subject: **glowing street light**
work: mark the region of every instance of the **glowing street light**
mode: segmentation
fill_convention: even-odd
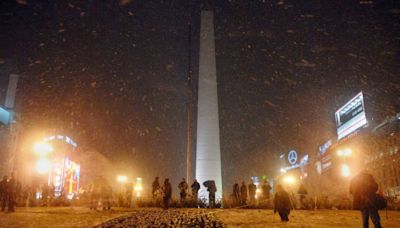
[[[139,197],[140,197],[140,195],[143,189],[142,182],[142,178],[138,177],[137,179],[136,177],[136,182],[134,186],[134,191],[136,192],[136,196]]]
[[[348,157],[349,156],[351,156],[352,152],[350,149],[345,149],[344,151],[344,155]]]
[[[41,174],[44,174],[49,172],[51,168],[51,164],[50,160],[43,158],[41,159],[39,159],[36,164],[36,171]]]
[[[286,176],[285,178],[284,176],[283,182],[287,184],[293,184],[295,182],[295,178],[292,176]]]
[[[343,164],[341,168],[342,176],[347,177],[348,177],[352,174],[351,173],[349,166],[347,164]]]
[[[342,150],[338,150],[337,153],[338,156],[341,157],[347,157],[351,156],[352,152],[349,148]]]
[[[42,156],[40,157],[46,156],[50,153],[53,152],[53,148],[49,143],[43,142],[39,142],[35,144],[33,150],[37,155]]]
[[[122,175],[118,175],[117,177],[117,181],[121,183],[123,183],[127,182],[127,176]]]

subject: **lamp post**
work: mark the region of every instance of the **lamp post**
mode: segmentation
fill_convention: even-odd
[[[48,160],[48,155],[52,153],[54,149],[53,148],[49,143],[43,142],[37,142],[33,147],[33,151],[39,158],[36,163],[36,171],[40,174],[42,174],[49,173],[49,172],[51,168],[51,162],[49,158]]]
[[[345,149],[341,149],[337,151],[337,155],[341,158],[342,158],[344,162],[343,163],[341,166],[341,175],[344,177],[349,177],[351,174],[351,170],[349,166],[346,161],[352,154],[352,150],[348,148]]]

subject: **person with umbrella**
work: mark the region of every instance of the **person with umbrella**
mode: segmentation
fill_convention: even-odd
[[[217,191],[216,185],[214,180],[208,180],[203,183],[203,184],[207,189],[207,190],[209,193],[209,208],[214,208],[215,206],[215,194]]]

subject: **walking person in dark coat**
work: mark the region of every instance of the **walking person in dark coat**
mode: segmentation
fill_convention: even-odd
[[[2,210],[3,211],[4,211],[7,204],[7,190],[8,180],[8,176],[3,176],[3,178],[1,182],[0,183],[0,199]]]
[[[289,195],[283,188],[282,185],[278,184],[276,187],[276,191],[274,199],[274,213],[278,212],[282,222],[286,222],[289,221],[288,215],[290,214],[291,207],[291,203]]]
[[[350,192],[353,196],[353,208],[361,211],[362,216],[363,228],[369,228],[369,216],[373,223],[375,228],[381,228],[380,218],[377,206],[375,203],[376,193],[378,190],[378,185],[375,180],[374,177],[365,170],[363,170],[356,176],[351,180],[350,187]]]
[[[246,204],[247,200],[247,188],[245,182],[243,181],[241,186],[240,188],[241,204],[244,205]]]
[[[198,192],[200,188],[200,185],[196,179],[194,179],[194,181],[192,185],[191,186],[193,200],[197,201],[198,197]]]
[[[163,196],[163,207],[164,209],[168,209],[169,208],[169,204],[172,196],[172,187],[170,183],[168,178],[166,178],[164,182],[164,184],[162,188]]]

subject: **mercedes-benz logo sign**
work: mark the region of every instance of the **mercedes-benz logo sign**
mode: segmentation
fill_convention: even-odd
[[[297,159],[297,152],[295,150],[291,150],[288,155],[288,160],[291,165],[294,165],[296,163]]]

